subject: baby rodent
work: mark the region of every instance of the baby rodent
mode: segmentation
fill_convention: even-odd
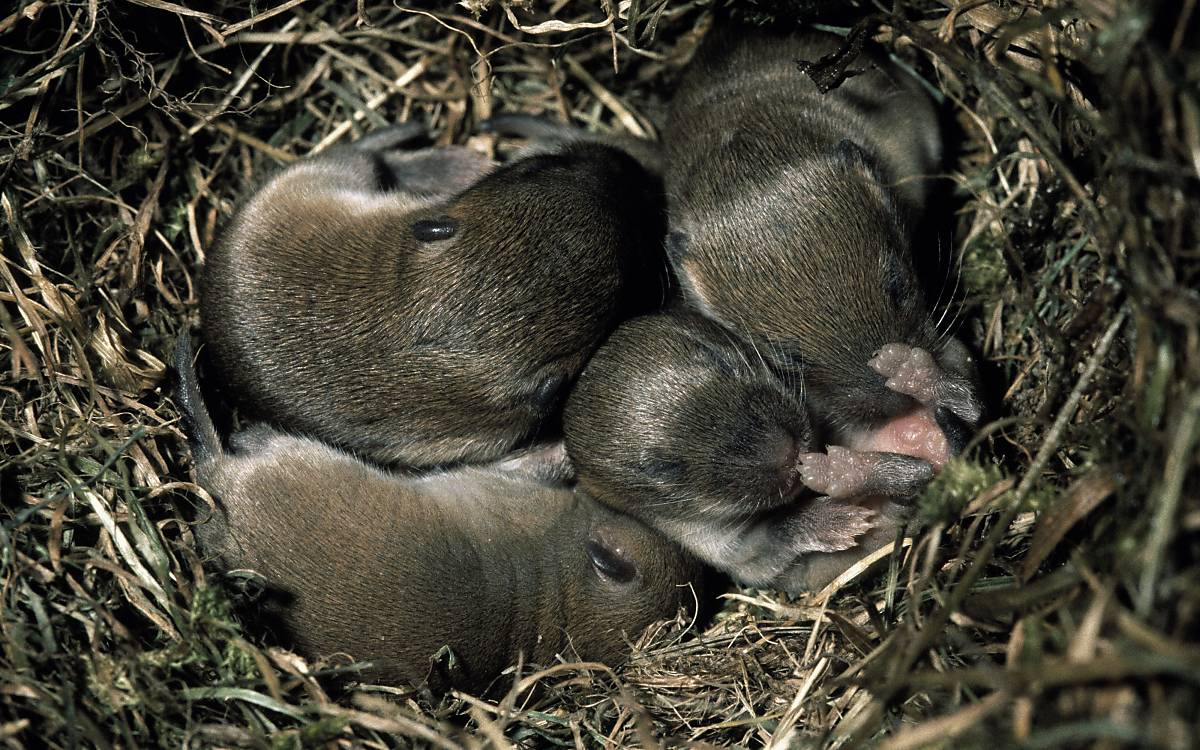
[[[781,37],[732,27],[712,32],[691,63],[673,100],[664,139],[670,231],[666,248],[689,306],[753,338],[773,365],[803,387],[811,416],[826,442],[861,450],[909,454],[939,465],[966,443],[982,416],[973,361],[963,344],[937,328],[913,269],[911,229],[924,209],[927,190],[922,178],[936,171],[941,154],[937,115],[927,96],[904,74],[864,58],[861,71],[824,95],[800,68],[799,61],[815,61],[840,48],[841,38],[816,31]],[[823,492],[840,472],[839,460],[814,456],[809,467],[813,487]]]
[[[774,586],[796,591],[814,582],[794,572],[799,556],[850,549],[882,519],[894,523],[897,512],[881,514],[847,499],[877,492],[880,478],[891,489],[907,476],[906,495],[914,494],[932,475],[927,463],[903,455],[879,457],[873,469],[837,497],[815,497],[803,484],[801,459],[814,449],[814,435],[796,386],[782,382],[749,342],[704,317],[682,311],[640,317],[622,324],[590,360],[569,397],[564,412],[564,438],[582,488],[602,502],[645,521],[702,559],[747,585]]]
[[[216,498],[217,513],[195,527],[201,550],[227,568],[250,568],[263,575],[270,589],[291,601],[271,611],[295,646],[308,655],[346,653],[370,663],[361,679],[484,691],[504,669],[519,662],[547,664],[558,654],[615,664],[628,656],[628,644],[648,625],[698,601],[699,564],[652,530],[544,477],[540,457],[410,476],[392,475],[313,439],[288,435],[262,425],[233,434],[226,449],[210,417],[197,384],[190,341],[184,336],[177,347],[178,399],[187,423],[197,482]],[[448,647],[453,656],[451,669],[434,667],[433,657]]]
[[[256,418],[286,430],[319,438],[381,465],[417,467],[492,460],[530,439],[559,407],[565,389],[604,335],[628,314],[658,302],[663,218],[661,185],[621,150],[579,138],[532,147],[501,167],[464,147],[406,152],[398,148],[422,134],[420,126],[404,124],[300,162],[273,177],[239,209],[206,261],[201,296],[203,336],[231,401]]]

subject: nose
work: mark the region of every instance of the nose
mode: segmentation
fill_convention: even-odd
[[[795,436],[785,429],[777,428],[768,438],[764,447],[764,458],[767,466],[774,474],[785,492],[796,482],[797,472],[797,463],[801,447]]]

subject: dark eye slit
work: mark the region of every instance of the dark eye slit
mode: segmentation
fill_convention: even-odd
[[[684,479],[686,472],[686,465],[680,460],[660,456],[650,458],[641,463],[640,469],[642,473],[655,480],[668,483],[678,483]]]
[[[413,223],[411,229],[414,237],[421,242],[433,242],[453,238],[457,232],[459,222],[448,217],[440,217],[435,219],[420,220]]]
[[[627,583],[633,580],[637,573],[637,566],[618,550],[611,550],[598,541],[593,539],[588,542],[586,546],[587,553],[594,567],[604,576],[619,583]]]

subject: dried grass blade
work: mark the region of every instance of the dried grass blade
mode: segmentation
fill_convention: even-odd
[[[1039,518],[1032,537],[1029,550],[1021,566],[1019,577],[1026,582],[1036,571],[1046,557],[1073,526],[1092,512],[1101,502],[1115,491],[1118,485],[1118,477],[1111,469],[1097,468],[1078,480],[1057,499],[1052,507]]]

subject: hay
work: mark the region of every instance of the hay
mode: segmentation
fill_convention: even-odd
[[[272,168],[389,122],[420,117],[447,143],[469,138],[474,123],[498,109],[542,112],[592,129],[654,134],[673,82],[709,15],[697,2],[555,2],[553,15],[489,0],[417,12],[374,1],[249,3],[220,0],[201,12],[171,1],[21,3],[0,20],[0,199],[3,290],[0,294],[3,524],[0,528],[0,736],[7,745],[324,747],[653,745],[662,742],[853,747],[872,739],[891,750],[924,746],[1194,746],[1200,742],[1200,533],[1200,113],[1197,2],[1149,6],[1105,0],[907,1],[869,5],[866,32],[892,48],[944,96],[961,132],[949,170],[958,225],[945,241],[962,263],[942,302],[984,360],[996,417],[974,452],[921,500],[928,530],[818,595],[794,601],[770,592],[732,592],[717,620],[698,633],[677,622],[648,635],[632,664],[616,673],[592,665],[513,675],[514,692],[497,704],[456,693],[440,701],[374,687],[331,696],[324,675],[345,663],[309,664],[242,631],[225,588],[208,585],[185,520],[210,501],[188,478],[184,448],[163,368],[177,331],[195,322],[197,266],[236,199]]]

